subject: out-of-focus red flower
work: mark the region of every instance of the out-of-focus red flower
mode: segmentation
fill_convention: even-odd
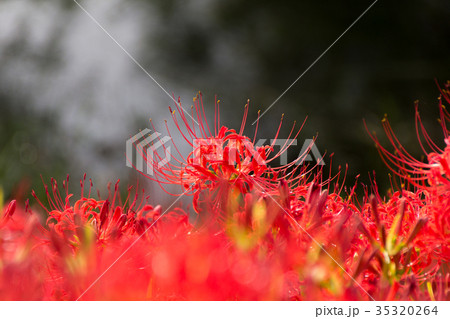
[[[248,108],[247,103],[240,132],[220,125],[218,100],[213,133],[207,123],[200,94],[194,101],[191,116],[199,121],[198,127],[191,123],[177,104],[178,118],[173,111],[173,120],[193,150],[187,157],[162,167],[155,164],[162,158],[147,159],[150,165],[154,165],[154,178],[162,186],[169,184],[180,186],[184,192],[192,195],[192,206],[198,214],[193,217],[180,208],[165,210],[160,206],[149,205],[144,193],[130,187],[124,201],[119,194],[119,183],[108,187],[108,198],[92,196],[92,181],[81,180],[81,197],[75,200],[69,191],[67,178],[62,184],[62,193],[55,179],[46,187],[47,199],[42,202],[34,195],[41,208],[24,206],[13,200],[4,206],[0,202],[0,299],[11,300],[326,300],[448,300],[450,296],[450,281],[449,268],[450,192],[448,183],[449,139],[445,123],[450,119],[440,100],[441,120],[447,146],[440,151],[427,136],[417,112],[418,127],[431,148],[427,164],[413,159],[398,142],[386,120],[384,126],[396,152],[390,154],[373,135],[383,158],[409,186],[395,191],[386,199],[379,195],[374,182],[372,196],[364,189],[363,201],[359,205],[355,185],[347,191],[339,173],[324,180],[322,168],[312,169],[292,163],[273,168],[270,163],[290,146],[289,142],[274,154],[272,146],[261,146],[253,140],[243,134]],[[450,103],[447,85],[441,92],[444,99]]]

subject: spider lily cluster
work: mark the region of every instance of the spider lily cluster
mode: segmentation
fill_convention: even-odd
[[[419,143],[423,138],[431,149],[426,162],[415,160],[399,143],[386,119],[383,126],[394,148],[392,153],[372,135],[384,161],[399,177],[403,187],[393,190],[388,199],[380,195],[375,184],[364,188],[359,201],[356,195],[356,185],[347,190],[340,172],[333,176],[320,165],[297,165],[293,162],[275,167],[270,163],[284,154],[293,142],[286,142],[278,153],[274,151],[282,123],[270,145],[263,146],[256,143],[256,129],[253,138],[243,135],[249,107],[247,103],[240,131],[221,126],[219,107],[221,101],[217,101],[213,128],[207,124],[201,93],[195,99],[190,114],[184,112],[179,101],[171,112],[176,127],[193,150],[187,157],[183,157],[177,145],[173,145],[179,156],[164,166],[155,165],[160,158],[145,158],[155,174],[149,177],[165,189],[168,185],[181,191],[176,195],[191,195],[193,213],[189,213],[190,207],[169,209],[150,205],[144,191],[129,186],[127,198],[121,198],[117,182],[104,198],[92,194],[92,182],[83,177],[81,197],[72,202],[68,178],[59,186],[54,179],[46,186],[47,200],[42,202],[35,196],[37,205],[21,205],[14,200],[0,207],[0,300],[27,300],[450,300],[450,141],[446,124],[450,119],[444,104],[450,104],[450,94],[448,85],[441,90],[439,109],[446,147],[441,149],[430,139],[422,124],[417,110],[416,120]],[[293,141],[301,131],[294,125],[287,140]]]

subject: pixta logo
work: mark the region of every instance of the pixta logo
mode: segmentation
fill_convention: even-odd
[[[126,141],[126,163],[127,167],[134,168],[139,171],[144,173],[144,161],[146,164],[146,174],[153,177],[154,171],[154,167],[161,167],[167,164],[171,159],[171,152],[170,146],[164,145],[172,139],[168,136],[161,137],[162,134],[158,132],[151,133],[151,130],[146,128],[135,135]],[[156,151],[162,147],[165,155],[163,157]],[[133,152],[136,156],[135,165],[133,165]]]
[[[227,139],[226,141],[218,138],[209,138],[205,139],[195,139],[193,142],[193,160],[194,164],[199,165],[204,162],[215,163],[226,161],[228,165],[236,165],[237,161],[244,161],[243,155],[248,156],[247,160],[255,160],[258,165],[267,165],[266,161],[257,150],[260,146],[270,145],[274,148],[279,146],[281,150],[278,154],[280,165],[288,165],[288,147],[285,145],[293,146],[297,146],[297,140],[291,139],[275,139],[277,140],[260,139],[254,144],[247,140],[243,140]],[[306,162],[312,162],[320,166],[326,165],[323,158],[315,143],[315,139],[305,139],[301,149],[295,161],[295,165],[302,165]]]

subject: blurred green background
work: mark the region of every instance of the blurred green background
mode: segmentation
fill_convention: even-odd
[[[61,181],[68,174],[77,181],[86,172],[99,188],[119,178],[126,184],[134,184],[138,174],[125,166],[125,140],[147,126],[149,117],[163,129],[163,119],[170,118],[166,107],[172,103],[162,90],[71,0],[1,0],[0,5],[0,183],[8,197],[23,194],[27,197],[32,187],[42,194],[40,175],[46,180],[52,176]],[[265,110],[373,1],[248,1],[100,0],[86,0],[79,2],[165,88],[189,105],[198,89],[204,93],[205,104],[212,118],[215,94],[222,100],[222,118],[229,127],[239,127],[245,102],[251,98],[250,121],[255,120],[258,109]],[[382,136],[380,119],[387,113],[401,141],[414,154],[420,157],[414,126],[414,100],[420,100],[420,111],[431,136],[442,146],[443,139],[436,121],[438,91],[434,79],[442,84],[450,78],[450,0],[423,0],[395,1],[379,0],[367,14],[333,46],[327,54],[286,93],[260,121],[260,138],[273,138],[281,114],[285,112],[284,138],[293,121],[301,122],[308,115],[307,125],[300,136],[299,146],[288,154],[294,160],[304,140],[318,134],[317,148],[323,153],[334,154],[334,166],[349,164],[348,184],[353,184],[355,175],[361,174],[361,182],[369,183],[368,173],[375,170],[383,192],[388,188],[387,171],[363,125],[363,119]]]

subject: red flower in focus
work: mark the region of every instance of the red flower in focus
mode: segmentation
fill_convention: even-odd
[[[295,161],[282,166],[273,168],[269,164],[274,160],[280,157],[292,144],[299,134],[304,124],[294,133],[295,128],[294,124],[285,143],[278,152],[274,152],[274,146],[277,142],[283,119],[280,123],[276,134],[270,145],[259,145],[256,140],[259,120],[259,112],[253,139],[244,135],[244,130],[249,108],[249,100],[245,106],[244,115],[239,132],[220,125],[220,100],[215,101],[215,114],[214,127],[210,128],[204,110],[202,95],[200,92],[194,100],[194,104],[191,108],[191,121],[183,110],[180,99],[176,105],[176,112],[170,108],[173,121],[186,142],[194,150],[185,158],[181,155],[177,145],[173,144],[180,158],[161,167],[157,164],[163,157],[156,154],[155,158],[147,158],[145,154],[140,154],[154,169],[154,176],[145,176],[157,182],[164,188],[166,184],[182,186],[184,194],[194,194],[194,209],[200,213],[202,204],[207,203],[212,211],[219,211],[219,215],[225,213],[220,206],[220,198],[226,198],[230,188],[236,188],[244,195],[253,191],[262,192],[267,192],[278,189],[280,181],[287,181],[293,184],[306,175],[306,166],[297,166]],[[171,132],[166,124],[167,133],[171,136]],[[210,193],[215,193],[211,198]]]

